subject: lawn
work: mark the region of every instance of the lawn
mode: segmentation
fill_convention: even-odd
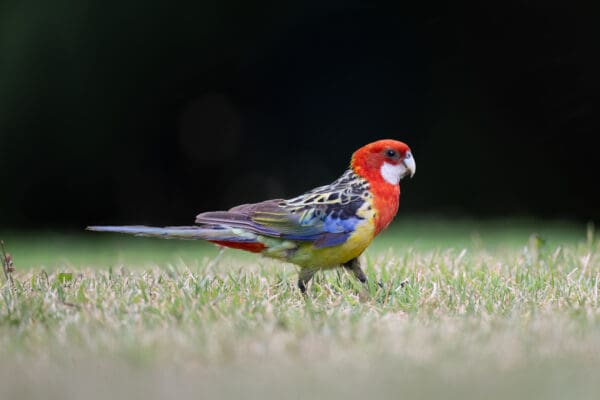
[[[16,270],[12,287],[1,277],[0,328],[0,398],[88,399],[127,398],[303,398],[485,398],[596,399],[600,390],[600,315],[598,292],[600,284],[600,243],[591,225],[556,221],[516,220],[476,221],[470,220],[402,219],[375,242],[363,257],[370,282],[383,281],[383,289],[374,284],[365,289],[343,270],[317,274],[305,299],[295,287],[296,270],[293,266],[230,250],[220,253],[215,247],[197,242],[156,240],[97,233],[20,232],[0,234],[14,258]]]

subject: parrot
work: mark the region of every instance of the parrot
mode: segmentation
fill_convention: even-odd
[[[203,212],[196,216],[195,225],[162,227],[142,226],[87,226],[88,231],[114,232],[171,239],[205,240],[220,246],[248,251],[294,264],[299,267],[297,286],[304,295],[310,280],[317,271],[341,267],[347,269],[363,284],[367,284],[367,277],[361,266],[359,258],[376,236],[390,224],[398,211],[400,195],[400,180],[407,176],[413,177],[416,171],[416,163],[409,146],[403,142],[391,139],[383,139],[364,145],[352,154],[349,168],[333,183],[315,188],[291,199],[273,199],[255,203],[239,205],[226,211]]]

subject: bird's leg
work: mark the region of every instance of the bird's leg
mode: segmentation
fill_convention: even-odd
[[[307,293],[306,292],[306,286],[312,278],[315,272],[315,270],[314,269],[306,268],[302,268],[299,273],[298,283],[298,287],[303,294]]]
[[[365,273],[362,269],[358,258],[355,258],[343,264],[343,267],[351,271],[358,280],[362,283],[367,283],[367,278]]]
[[[354,275],[361,283],[366,284],[367,284],[367,278],[365,273],[361,268],[359,259],[357,257],[343,264],[343,267],[351,271]],[[383,284],[379,281],[380,282],[377,282],[379,287],[382,288]]]

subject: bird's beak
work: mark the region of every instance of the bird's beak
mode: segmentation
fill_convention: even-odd
[[[416,171],[416,165],[414,157],[413,157],[411,152],[410,151],[405,154],[405,159],[404,157],[403,163],[407,169],[410,173],[410,174],[411,179],[414,175]]]

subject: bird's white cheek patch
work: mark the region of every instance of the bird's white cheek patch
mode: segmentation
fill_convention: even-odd
[[[395,165],[384,162],[380,169],[381,176],[383,177],[385,181],[391,184],[395,185],[399,183],[400,179],[406,172],[406,167],[402,163]]]

